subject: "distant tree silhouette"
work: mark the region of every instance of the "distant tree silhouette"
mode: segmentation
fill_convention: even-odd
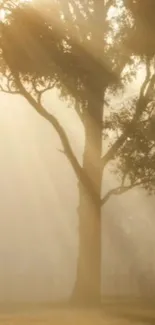
[[[153,65],[154,50],[147,52],[148,48],[146,43],[137,50],[137,44],[133,38],[133,28],[137,28],[136,35],[139,35],[138,25],[138,19],[132,6],[136,1],[120,1],[116,0],[102,1],[57,0],[53,1],[47,0],[25,4],[10,0],[1,2],[7,13],[5,18],[0,27],[1,67],[2,76],[1,91],[22,94],[39,114],[49,121],[58,133],[64,147],[64,151],[70,162],[79,182],[79,253],[77,279],[72,299],[76,301],[95,302],[100,301],[101,287],[101,212],[102,206],[111,196],[123,193],[136,186],[141,186],[153,193],[154,189],[155,164],[154,141],[154,117],[153,119],[155,73]],[[78,162],[69,141],[64,128],[54,116],[46,110],[42,103],[42,94],[56,86],[61,91],[61,96],[71,98],[75,105],[75,109],[83,125],[85,132],[85,144],[82,167]],[[146,76],[138,96],[125,103],[122,108],[112,113],[108,117],[104,117],[104,111],[106,106],[110,109],[107,102],[107,91],[113,94],[119,89],[123,89],[124,85],[135,75],[140,61],[146,68]],[[103,198],[101,197],[102,175],[109,162],[114,162],[114,169],[119,177],[120,186],[109,191]],[[109,129],[113,134],[113,139],[106,153],[102,156],[102,141],[109,133]],[[108,15],[114,5],[117,9],[117,14],[109,20]],[[124,67],[128,67],[128,72],[124,73]]]

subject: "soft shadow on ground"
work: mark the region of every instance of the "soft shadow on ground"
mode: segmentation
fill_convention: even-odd
[[[5,307],[0,307],[0,325],[51,325],[88,325],[132,325],[155,325],[155,312],[154,303],[146,303],[141,304],[133,303],[108,303],[101,304],[103,305],[99,307],[81,308],[65,306],[39,306],[35,307],[21,306],[17,306],[9,308]]]
[[[155,323],[155,299],[131,299],[133,300],[125,299],[120,299],[115,300],[114,299],[107,301],[105,300],[103,304],[103,308],[104,312],[105,313],[115,318],[120,317],[124,319],[124,320],[128,320],[129,324],[141,324],[154,325]]]

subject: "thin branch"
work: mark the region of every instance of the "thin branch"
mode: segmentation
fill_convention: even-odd
[[[140,181],[138,181],[127,186],[120,186],[113,189],[109,191],[108,192],[102,199],[101,201],[101,205],[103,205],[108,201],[110,197],[114,195],[118,195],[123,194],[136,187],[147,184],[148,183],[151,181],[152,181],[154,180],[149,178],[145,178]]]
[[[126,192],[130,190],[132,187],[128,186],[130,187],[120,187],[122,186],[118,187],[109,191],[106,194],[102,199],[101,201],[101,205],[103,205],[108,201],[111,196],[118,195]]]
[[[108,201],[111,196],[115,195],[119,195],[125,193],[134,188],[143,184],[143,182],[139,182],[132,184],[128,186],[120,186],[109,191],[108,192],[102,199],[101,201],[101,205],[103,205]]]
[[[30,104],[40,116],[41,116],[52,125],[57,132],[59,136],[64,148],[64,152],[68,159],[78,179],[80,180],[84,187],[86,187],[88,192],[92,199],[95,204],[100,204],[100,199],[98,196],[90,179],[85,172],[79,163],[75,155],[74,154],[70,144],[66,133],[64,129],[57,119],[57,118],[44,109],[44,107],[33,98],[27,91],[21,82],[18,74],[14,72],[14,76],[16,84],[16,85],[20,92],[20,94],[24,96]]]
[[[56,117],[55,117],[47,111],[44,108],[41,104],[42,103],[38,103],[27,91],[21,82],[19,76],[16,74],[15,78],[16,84],[19,89],[20,93],[24,96],[33,107],[37,113],[43,117],[49,122],[50,122],[55,129],[57,131],[64,146],[66,154],[70,161],[72,165],[76,172],[76,174],[78,170],[82,168],[81,167],[78,162],[75,156],[72,151],[68,138],[65,131],[58,121]]]
[[[49,83],[49,84],[44,90],[38,91],[36,90],[37,95],[38,97],[38,101],[41,106],[41,101],[43,94],[46,94],[44,93],[51,90],[55,87],[56,83],[57,82],[53,82],[53,84]]]
[[[78,101],[75,100],[75,109],[77,114],[80,119],[81,122],[84,123],[83,118],[83,111],[81,111],[80,107],[80,103],[79,105]]]
[[[147,72],[146,77],[141,87],[138,102],[137,100],[136,110],[132,120],[131,121],[124,132],[115,142],[107,152],[102,158],[102,168],[104,169],[107,164],[110,160],[114,158],[117,153],[119,149],[123,144],[129,135],[131,131],[131,127],[137,120],[143,112],[147,105],[148,104],[147,101],[150,88],[155,81],[155,76],[154,74],[150,80],[150,73],[151,75],[150,68],[150,60],[147,61],[147,67],[146,65]],[[146,89],[146,93],[145,92]]]
[[[150,60],[148,57],[146,60],[146,77],[141,87],[140,92],[140,98],[143,96],[149,81],[151,75],[150,66]]]
[[[19,95],[21,93],[18,91],[14,90],[14,91],[7,89],[3,88],[0,84],[0,91],[4,93],[16,95]]]

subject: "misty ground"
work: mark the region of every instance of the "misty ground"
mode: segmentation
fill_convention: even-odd
[[[131,302],[123,301],[104,302],[101,307],[89,308],[81,307],[81,308],[65,306],[35,306],[18,306],[20,305],[12,306],[4,305],[0,307],[0,325],[27,325],[31,324],[36,325],[47,325],[51,324],[56,325],[96,325],[151,325],[155,325],[155,300],[151,301],[137,303],[136,301]]]

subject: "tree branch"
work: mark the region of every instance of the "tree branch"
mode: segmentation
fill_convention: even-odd
[[[107,192],[107,194],[103,197],[101,201],[101,205],[103,205],[108,201],[111,196],[116,195],[124,194],[125,193],[132,189],[141,185],[143,185],[149,182],[151,180],[149,179],[144,179],[140,181],[139,181],[129,185],[130,186],[120,186],[113,189]]]
[[[20,94],[19,91],[13,91],[3,88],[0,84],[0,91],[7,94],[19,95]]]
[[[76,158],[69,143],[69,141],[65,131],[61,125],[58,121],[56,117],[55,117],[47,111],[44,108],[41,104],[41,101],[37,102],[27,91],[20,80],[19,76],[18,75],[14,73],[15,81],[18,88],[20,92],[27,100],[30,104],[34,108],[36,112],[40,115],[52,125],[58,133],[60,137],[62,143],[64,147],[66,155],[69,159],[73,168],[77,175],[79,175],[79,171],[81,170],[81,167]]]
[[[138,184],[134,185],[136,186],[123,186],[125,187],[120,186],[109,191],[108,192],[102,199],[101,201],[101,205],[103,205],[108,201],[111,196],[118,195],[122,194],[130,190],[134,187],[140,185]]]
[[[44,109],[44,107],[33,98],[27,91],[20,80],[19,75],[16,73],[12,74],[14,75],[16,85],[20,92],[20,94],[24,96],[30,104],[40,116],[41,116],[52,125],[57,132],[59,136],[64,148],[64,152],[68,159],[78,179],[83,185],[87,190],[90,196],[95,204],[100,204],[100,199],[98,196],[90,179],[85,172],[79,163],[75,155],[74,154],[70,144],[66,133],[64,129],[57,119],[57,118]]]
[[[56,83],[55,81],[53,84],[50,84],[43,90],[38,91],[35,87],[35,90],[38,98],[38,102],[41,106],[42,105],[41,102],[42,97],[46,92],[51,90],[55,87]]]
[[[104,169],[107,164],[110,160],[114,158],[117,153],[119,149],[123,144],[127,138],[130,134],[132,125],[134,124],[143,112],[146,107],[148,104],[148,102],[147,101],[150,88],[155,81],[155,76],[154,74],[150,80],[150,76],[151,75],[150,68],[150,60],[147,60],[146,67],[146,77],[141,87],[139,97],[137,101],[136,110],[132,120],[131,121],[124,132],[115,142],[110,148],[107,152],[102,158],[102,168]],[[147,91],[146,89],[147,87]],[[145,92],[146,90],[146,94]]]

